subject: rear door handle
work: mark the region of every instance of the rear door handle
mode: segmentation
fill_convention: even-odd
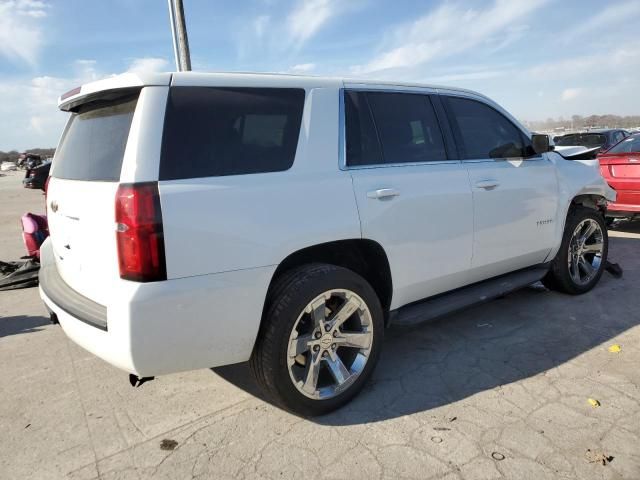
[[[380,199],[393,197],[401,195],[398,190],[391,188],[383,188],[385,189],[380,189],[367,192],[367,197],[373,199]]]
[[[485,180],[481,180],[476,182],[475,184],[476,188],[487,190],[492,190],[499,186],[499,182],[497,180],[491,179],[487,179]]]

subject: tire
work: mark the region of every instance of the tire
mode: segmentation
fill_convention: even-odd
[[[550,289],[574,295],[582,294],[591,290],[599,281],[605,268],[608,254],[608,235],[604,218],[599,211],[589,208],[577,206],[572,209],[568,215],[560,248],[552,263],[549,271],[542,281],[545,286]],[[583,240],[589,226],[596,228],[594,232]],[[575,263],[569,260],[582,257],[583,258]],[[586,270],[590,265],[593,270]]]
[[[371,374],[379,358],[384,332],[383,310],[375,292],[366,280],[351,270],[328,264],[310,264],[292,270],[282,275],[270,290],[259,336],[250,360],[250,365],[258,383],[274,402],[298,415],[311,416],[326,414],[346,404],[361,390]]]

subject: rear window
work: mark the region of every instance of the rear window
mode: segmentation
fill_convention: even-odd
[[[94,181],[119,181],[125,149],[137,101],[138,94],[106,103],[96,102],[80,108],[71,117],[56,153],[51,175],[57,178],[73,180]]]
[[[627,138],[610,149],[606,153],[625,153],[640,152],[640,135],[634,135]]]
[[[282,171],[289,169],[293,163],[296,152],[304,104],[305,93],[303,89],[259,88],[173,87],[170,91],[166,112],[160,168],[160,180],[168,180]]]
[[[590,148],[599,147],[606,143],[606,137],[602,134],[590,133],[592,134],[573,134],[565,135],[559,138],[555,143],[556,145],[561,146],[581,146]]]

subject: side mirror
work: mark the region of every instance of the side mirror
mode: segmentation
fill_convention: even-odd
[[[548,135],[544,134],[533,134],[531,138],[532,144],[533,149],[536,154],[540,154],[551,151],[552,149]]]

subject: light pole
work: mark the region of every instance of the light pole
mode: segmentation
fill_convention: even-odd
[[[177,70],[180,71],[191,71],[191,64],[189,47],[183,4],[182,0],[168,0],[169,12],[173,41],[174,52]]]

